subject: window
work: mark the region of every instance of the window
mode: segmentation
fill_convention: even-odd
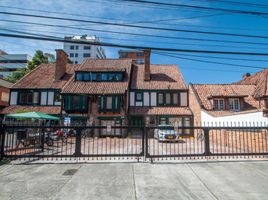
[[[76,80],[81,81],[83,81],[83,73],[76,73]]]
[[[164,103],[164,94],[162,93],[158,93],[158,103],[159,105],[163,105]]]
[[[33,95],[33,104],[39,104],[40,97],[39,99],[39,97],[40,93],[38,92],[34,92]]]
[[[119,112],[120,110],[120,96],[100,96],[98,102],[99,100],[99,112],[104,112],[108,111],[113,112]]]
[[[97,73],[96,76],[96,81],[101,81],[102,79],[102,77],[100,73]]]
[[[71,45],[70,48],[72,50],[74,50],[74,45]]]
[[[19,104],[22,105],[29,105],[33,104],[33,93],[31,92],[23,92],[19,93]]]
[[[103,73],[101,75],[101,81],[107,81],[108,79],[108,78],[107,74]]]
[[[78,57],[78,53],[75,53],[75,57]]]
[[[84,46],[84,50],[90,50],[91,48],[91,46]]]
[[[169,105],[171,104],[171,94],[170,93],[166,93],[166,96],[165,103]]]
[[[229,106],[230,110],[235,111],[240,111],[240,104],[239,99],[229,99]]]
[[[108,76],[108,81],[123,81],[123,74],[121,73],[109,73]]]
[[[78,48],[80,47],[76,46],[76,50],[80,49]]]
[[[174,105],[178,105],[179,104],[178,99],[178,93],[173,93],[173,103]]]
[[[142,52],[137,52],[136,55],[138,57],[144,57],[144,53]]]
[[[160,106],[172,106],[179,105],[179,93],[177,92],[162,92],[158,93],[158,98],[157,96],[158,102],[157,104]]]
[[[64,110],[69,111],[74,111],[87,112],[88,110],[88,100],[87,96],[75,95],[69,96],[64,96]]]
[[[224,99],[214,99],[213,102],[214,106],[214,110],[219,110],[217,111],[224,110],[224,106],[225,108],[224,103]]]
[[[70,57],[74,57],[74,54],[72,53],[70,53]]]
[[[128,53],[126,52],[120,52],[120,58],[127,58],[128,57]]]
[[[85,53],[84,52],[83,57],[91,57],[91,54],[89,53]]]
[[[83,80],[86,81],[90,81],[90,73],[84,73]]]
[[[61,96],[59,92],[54,92],[54,97],[55,105],[60,105],[61,103]]]
[[[135,62],[137,64],[144,64],[144,59],[136,59]]]
[[[107,110],[111,110],[112,108],[112,102],[113,104],[112,99],[112,97],[107,97],[106,100],[106,108]]]
[[[75,64],[78,64],[78,61],[75,61]]]
[[[80,106],[80,97],[78,96],[73,96],[72,103],[74,111],[75,110],[79,110]]]
[[[109,81],[114,82],[123,81],[123,73],[104,73],[96,72],[76,72],[76,80],[81,81],[105,81],[103,82]]]
[[[135,95],[135,100],[138,101],[142,101],[143,99],[143,93],[141,92],[136,92]]]

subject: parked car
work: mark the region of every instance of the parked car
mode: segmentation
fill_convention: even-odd
[[[176,131],[175,130],[173,126],[169,125],[159,125],[154,131],[154,138],[157,139],[162,142],[166,141],[170,141],[177,142],[179,141],[180,134]]]

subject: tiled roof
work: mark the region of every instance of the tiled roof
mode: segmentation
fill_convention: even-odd
[[[62,78],[62,79],[58,81],[54,81],[55,66],[54,62],[53,64],[42,64],[40,65],[25,76],[12,86],[12,88],[25,88],[34,89],[43,88],[50,89],[48,88],[55,89],[61,89],[67,82],[71,77],[74,72],[75,68],[79,67],[81,65],[68,64],[66,68],[66,73]]]
[[[130,107],[129,112],[130,115],[192,115],[192,113],[188,107]]]
[[[165,65],[161,64],[159,65],[151,64],[150,66],[151,76],[151,80],[149,81],[144,81],[144,65],[134,65],[133,68],[133,78],[131,86],[131,89],[148,89],[152,90],[167,89],[187,89],[181,73],[177,65]]]
[[[259,97],[268,96],[268,69],[265,69],[253,75],[246,77],[242,80],[236,83],[237,84],[247,84],[256,85],[256,89],[254,93],[254,97]]]
[[[0,113],[3,114],[8,114],[17,113],[19,111],[26,110],[24,111],[31,112],[42,112],[48,114],[60,114],[61,110],[61,106],[7,106],[9,107],[5,107]]]
[[[108,69],[105,71],[114,70],[124,70],[126,71],[123,82],[95,82],[75,81],[74,75],[63,88],[62,93],[73,94],[77,93],[80,94],[124,94],[128,88],[128,87],[130,80],[130,76],[132,63],[132,59],[87,59],[82,63],[80,67],[75,70],[80,71],[88,71],[92,69],[93,68],[97,70],[99,69],[102,70],[103,68]]]
[[[0,86],[7,88],[9,88],[14,84],[3,79],[0,79]]]
[[[256,99],[253,96],[256,86],[254,85],[246,85],[226,84],[194,84],[190,86],[192,86],[200,101],[201,105],[204,109],[208,110],[212,110],[213,108],[212,102],[210,99],[211,96],[215,96],[238,97],[245,96],[245,103],[247,104],[247,108],[248,110],[252,109],[256,109],[258,107],[258,103]]]

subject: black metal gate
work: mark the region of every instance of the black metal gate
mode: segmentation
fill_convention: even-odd
[[[172,127],[168,126],[156,127],[132,126],[115,126],[111,127],[95,126],[42,126],[20,125],[0,125],[0,139],[1,159],[5,158],[14,159],[44,159],[83,158],[81,159],[92,158],[110,158],[118,158],[152,160],[162,158],[169,159],[198,158],[225,158],[254,157],[263,157],[268,155],[268,132],[266,127]]]

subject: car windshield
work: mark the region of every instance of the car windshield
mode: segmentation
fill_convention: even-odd
[[[159,124],[158,129],[163,130],[174,130],[174,127],[170,125],[160,125]]]

